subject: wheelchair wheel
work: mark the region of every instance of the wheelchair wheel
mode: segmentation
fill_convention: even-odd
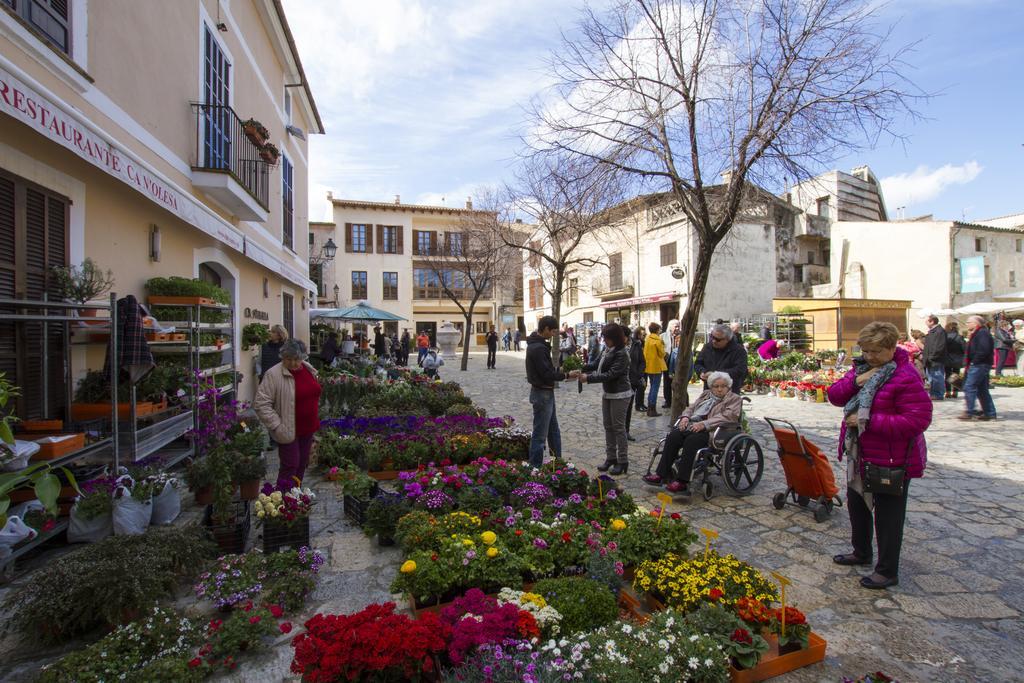
[[[773,505],[777,510],[781,510],[785,507],[786,501],[786,493],[776,493],[773,498]]]
[[[739,495],[745,495],[751,492],[759,482],[762,476],[764,467],[764,461],[762,449],[757,440],[747,434],[740,434],[735,437],[727,444],[723,458],[722,475],[727,487],[733,492]]]
[[[702,491],[704,500],[708,501],[712,498],[714,494],[714,489],[712,481],[705,481],[702,487]]]

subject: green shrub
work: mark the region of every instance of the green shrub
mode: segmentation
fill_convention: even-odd
[[[167,296],[181,296],[204,297],[211,299],[219,304],[226,305],[231,303],[230,294],[225,290],[209,282],[199,279],[190,279],[173,276],[166,278],[152,278],[146,282],[146,288],[150,295]]]
[[[316,453],[316,461],[319,468],[326,470],[334,467],[345,468],[348,464],[360,462],[365,453],[365,440],[354,436],[343,436],[333,429],[323,429],[317,434]]]
[[[606,586],[587,578],[574,577],[568,578],[543,579],[534,585],[532,592],[542,595],[548,603],[564,617],[561,623],[562,632],[568,634],[596,629],[614,622],[618,616],[616,598]]]
[[[115,536],[53,560],[35,573],[31,582],[7,597],[3,607],[12,611],[8,624],[33,635],[45,643],[62,642],[100,627],[114,627],[148,610],[160,599],[172,597],[181,580],[196,575],[208,561],[216,556],[216,548],[197,525],[152,529],[140,536]]]

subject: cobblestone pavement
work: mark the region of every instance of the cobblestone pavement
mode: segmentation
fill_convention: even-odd
[[[901,563],[900,586],[883,591],[870,591],[857,584],[864,568],[846,568],[832,564],[831,555],[849,551],[849,522],[845,509],[838,509],[825,523],[816,523],[810,511],[788,506],[780,512],[772,506],[771,496],[786,489],[774,439],[762,416],[790,419],[808,438],[831,455],[837,448],[839,411],[831,405],[754,395],[745,413],[765,453],[765,475],[758,487],[746,498],[732,497],[718,479],[715,496],[708,502],[699,496],[677,506],[694,526],[718,530],[717,547],[766,570],[776,570],[794,581],[787,596],[806,612],[816,631],[829,642],[826,662],[777,680],[796,681],[834,681],[880,670],[903,681],[1021,681],[1020,665],[1024,660],[1024,573],[1020,570],[1024,559],[1024,432],[1019,428],[1024,414],[1024,390],[993,388],[999,421],[963,423],[955,418],[964,409],[960,400],[935,403],[935,417],[927,435],[930,462],[924,478],[912,482]],[[484,369],[484,355],[472,355],[468,372],[446,367],[445,379],[459,381],[470,396],[492,416],[510,415],[527,427],[533,422],[521,353],[499,353],[496,371]],[[557,390],[557,411],[566,459],[590,468],[604,461],[604,444],[597,387],[587,386],[580,395],[574,381]],[[621,480],[641,505],[656,506],[655,491],[641,484],[653,448],[668,429],[668,417],[652,418],[633,413],[629,474]],[[844,499],[845,476],[839,463],[832,465]]]

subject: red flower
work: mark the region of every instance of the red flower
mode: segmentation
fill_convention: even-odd
[[[801,611],[795,608],[787,606],[785,609],[785,618],[786,624],[795,626],[805,624],[806,622],[806,617]],[[775,619],[781,622],[782,618],[782,608],[773,610],[773,615]]]
[[[251,624],[256,624],[260,622],[261,621],[261,617],[257,615],[253,615],[255,616],[250,617],[249,622]]]
[[[195,657],[188,662],[188,666],[191,668],[195,668],[201,665],[202,661],[199,657]]]
[[[731,641],[744,644],[752,644],[752,637],[749,631],[745,629],[735,629],[731,636]]]
[[[516,537],[517,536],[521,536],[523,533],[524,532],[520,529],[516,529],[514,533]]]
[[[212,632],[216,632],[220,628],[222,624],[222,620],[216,619],[212,619],[209,623],[209,630]]]
[[[724,594],[722,590],[716,587],[711,589],[708,594],[708,598],[712,601],[716,601],[722,598]]]
[[[432,561],[436,561],[438,560],[438,556],[436,553],[432,553],[431,558]]]
[[[270,612],[274,618],[279,618],[283,616],[284,612],[281,606],[277,605],[270,605],[268,608]]]
[[[287,634],[291,632],[293,628],[291,622],[284,622],[279,625],[279,629],[282,634]]]
[[[681,517],[680,513],[676,512],[675,512],[670,515],[671,519],[675,520],[679,520],[682,518]]]
[[[660,510],[658,509],[654,509],[650,511],[650,516],[654,517],[658,517],[659,515]]]
[[[243,606],[243,611],[248,612],[253,608],[253,603],[250,601]]]
[[[561,536],[562,541],[567,543],[571,542],[572,538],[571,534],[567,532],[564,532]]]
[[[223,665],[230,670],[236,669],[237,665],[234,659],[230,655],[223,660]]]
[[[42,525],[41,532],[45,533],[53,529],[56,525],[56,521],[52,519],[49,519]]]

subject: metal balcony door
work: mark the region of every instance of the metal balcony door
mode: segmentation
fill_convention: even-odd
[[[231,111],[229,107],[230,99],[230,64],[209,28],[205,28],[204,70],[203,117],[203,147],[205,168],[230,169],[231,149]]]

